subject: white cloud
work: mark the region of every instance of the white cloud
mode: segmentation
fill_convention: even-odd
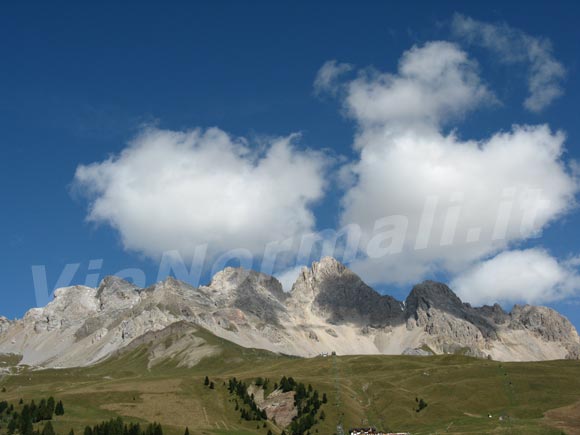
[[[316,93],[324,93],[324,92],[333,94],[336,91],[338,78],[352,69],[351,65],[343,63],[338,63],[335,59],[324,63],[317,73],[314,83],[314,89]]]
[[[456,277],[451,286],[463,300],[476,304],[491,304],[497,302],[510,303],[523,301],[534,304],[549,302],[563,299],[571,295],[580,285],[580,279],[572,261],[561,263],[544,250],[540,249],[529,249],[525,250],[516,250],[503,252],[488,260],[480,263]]]
[[[389,124],[393,127],[410,124],[421,124],[438,125],[444,121],[463,116],[470,110],[482,103],[495,101],[493,95],[480,80],[477,71],[477,64],[455,45],[449,42],[435,41],[420,47],[415,46],[403,54],[399,64],[398,74],[381,73],[374,71],[367,72],[347,85],[347,108],[350,114],[364,126]]]
[[[325,185],[325,171],[328,159],[319,153],[311,151],[300,151],[293,144],[294,136],[274,140],[259,153],[249,147],[246,140],[232,138],[220,129],[212,128],[204,131],[200,129],[184,132],[150,129],[145,130],[118,155],[104,161],[77,167],[74,184],[84,191],[90,200],[89,221],[107,223],[119,232],[126,249],[140,252],[155,258],[166,251],[176,250],[185,257],[192,256],[197,245],[208,244],[209,255],[215,255],[230,249],[243,248],[255,255],[262,254],[267,243],[311,231],[315,225],[315,218],[309,206],[323,196]]]
[[[436,271],[458,272],[519,242],[538,236],[545,227],[573,207],[578,185],[563,161],[565,135],[546,126],[513,126],[510,131],[496,133],[484,141],[462,140],[453,133],[442,133],[442,124],[464,116],[481,105],[494,100],[479,78],[475,66],[463,51],[453,44],[434,42],[421,47],[415,47],[403,55],[397,74],[378,74],[360,77],[343,85],[347,91],[343,99],[348,111],[360,126],[353,145],[360,153],[360,159],[347,167],[353,181],[343,197],[341,220],[342,225],[354,223],[361,226],[363,247],[367,257],[350,265],[370,283],[414,282]]]
[[[452,29],[455,35],[466,40],[470,43],[478,45],[493,51],[501,62],[509,64],[519,63],[528,65],[529,69],[528,76],[528,85],[529,95],[523,104],[529,111],[538,112],[542,110],[563,93],[561,82],[567,73],[561,63],[555,59],[550,41],[546,39],[531,36],[520,30],[511,27],[506,24],[491,24],[478,21],[457,13],[452,20]]]

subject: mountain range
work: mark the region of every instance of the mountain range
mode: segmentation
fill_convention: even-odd
[[[23,318],[12,321],[0,316],[0,353],[21,355],[21,364],[44,367],[71,367],[91,365],[124,352],[146,342],[154,342],[149,357],[152,364],[165,358],[175,359],[182,365],[194,365],[201,358],[212,353],[212,349],[187,331],[202,328],[217,336],[245,347],[263,349],[278,353],[306,357],[335,352],[340,355],[357,354],[422,355],[454,353],[503,361],[529,361],[580,358],[580,342],[576,329],[565,317],[547,307],[517,305],[508,313],[499,305],[475,307],[461,301],[446,284],[426,281],[413,287],[405,302],[376,292],[345,266],[333,258],[326,257],[302,270],[290,292],[285,292],[277,278],[254,271],[228,267],[214,276],[209,285],[195,288],[172,277],[143,289],[114,276],[105,277],[98,287],[72,286],[56,290],[52,301],[46,307],[30,309]]]

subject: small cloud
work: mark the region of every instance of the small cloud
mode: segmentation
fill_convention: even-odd
[[[371,125],[379,125],[387,123],[393,126],[427,126],[436,127],[449,120],[462,117],[470,111],[482,104],[496,103],[495,96],[479,78],[477,64],[455,44],[444,41],[433,41],[420,46],[414,46],[403,54],[399,62],[398,72],[394,74],[368,70],[356,79],[346,84],[347,92],[346,104],[350,115],[362,124]]]
[[[452,286],[461,298],[475,304],[502,302],[506,303],[523,302],[535,304],[560,300],[573,295],[580,287],[580,277],[576,269],[577,265],[570,262],[560,262],[543,249],[533,248],[534,249],[505,251],[488,260],[482,261],[458,276],[453,281]]]
[[[324,63],[317,73],[314,83],[314,89],[316,94],[319,95],[324,93],[328,93],[332,95],[336,94],[338,90],[338,80],[340,76],[352,70],[352,65],[344,63],[340,63],[335,60],[331,60]]]
[[[554,58],[551,42],[545,38],[535,37],[504,23],[494,24],[485,23],[460,14],[455,14],[452,23],[452,31],[456,36],[465,40],[469,43],[483,47],[491,51],[498,56],[499,61],[506,64],[524,64],[528,66],[528,85],[529,95],[523,103],[525,108],[533,112],[539,112],[549,105],[557,98],[563,94],[562,81],[567,73],[564,66]]]

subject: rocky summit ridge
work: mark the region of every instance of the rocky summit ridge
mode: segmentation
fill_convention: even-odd
[[[0,316],[0,353],[22,355],[21,364],[49,367],[66,367],[90,365],[158,337],[179,334],[179,347],[155,351],[155,359],[187,354],[188,346],[192,349],[188,364],[200,356],[200,348],[189,332],[192,328],[203,328],[220,337],[242,346],[307,357],[333,352],[340,354],[426,354],[457,353],[508,361],[524,361],[571,358],[580,358],[580,341],[574,326],[556,311],[543,307],[516,305],[509,314],[498,305],[478,307],[463,303],[447,285],[428,280],[415,286],[404,302],[376,292],[345,266],[333,258],[325,257],[300,273],[290,292],[285,293],[277,278],[254,271],[229,267],[216,274],[208,285],[195,288],[171,277],[144,290],[118,277],[105,277],[97,288],[74,286],[59,289],[46,307],[30,309],[22,319],[12,321]]]

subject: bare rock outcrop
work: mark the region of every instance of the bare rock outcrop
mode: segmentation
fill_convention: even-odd
[[[273,391],[265,397],[263,388],[252,385],[248,388],[248,394],[253,395],[258,408],[266,412],[268,420],[275,421],[277,425],[283,428],[287,427],[297,415],[298,411],[294,403],[295,391],[282,392],[281,388]]]
[[[515,305],[510,315],[510,322],[509,327],[512,329],[524,329],[533,333],[547,341],[571,341],[577,339],[578,335],[573,325],[564,317],[551,308],[527,305],[523,306],[519,305]]]
[[[9,328],[11,324],[10,320],[3,316],[0,316],[0,335],[4,332]]]

